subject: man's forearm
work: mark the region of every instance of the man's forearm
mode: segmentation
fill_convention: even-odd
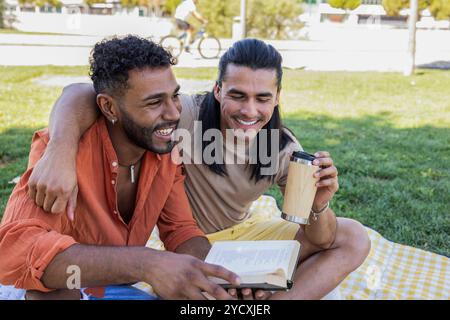
[[[310,220],[310,224],[305,226],[305,234],[308,239],[314,244],[321,247],[326,248],[330,247],[333,243],[336,235],[337,220],[334,212],[329,208],[321,213],[315,222],[311,214]]]
[[[60,141],[66,145],[78,145],[78,142],[83,134],[95,121],[99,113],[96,101],[96,94],[91,84],[77,83],[79,84],[72,84],[64,88],[63,92],[53,107],[50,117],[49,125],[50,141]]]
[[[203,237],[194,237],[178,246],[176,250],[174,251],[177,253],[188,254],[203,260],[205,259],[211,247],[211,245],[207,238]]]
[[[132,283],[147,280],[143,277],[151,268],[148,262],[156,259],[157,251],[155,250],[143,247],[106,247],[81,245],[77,244],[70,247],[56,256],[47,267],[41,280],[45,287],[52,289],[67,289],[69,285],[79,271],[80,287],[93,287],[119,284]]]

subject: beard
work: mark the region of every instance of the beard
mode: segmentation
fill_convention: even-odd
[[[123,128],[126,135],[129,140],[133,143],[139,147],[152,152],[159,154],[165,154],[171,152],[176,143],[175,141],[163,142],[156,143],[153,138],[153,133],[157,130],[174,124],[178,126],[178,122],[167,122],[161,123],[151,127],[145,127],[139,126],[136,122],[132,120],[128,113],[121,108],[122,124]]]

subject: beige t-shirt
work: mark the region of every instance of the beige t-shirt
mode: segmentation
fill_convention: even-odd
[[[194,216],[200,228],[207,234],[223,230],[242,222],[249,217],[248,210],[252,203],[268,190],[273,183],[268,179],[261,179],[257,183],[251,177],[251,171],[246,164],[226,164],[227,176],[222,176],[215,173],[205,164],[185,164],[186,177],[185,182],[186,192],[192,208]],[[186,129],[193,137],[194,133],[194,121],[198,120],[201,103],[203,96],[197,95],[181,95],[182,110],[179,128]],[[274,183],[278,184],[283,192],[287,181],[288,166],[292,152],[302,150],[301,146],[292,134],[286,130],[294,142],[290,142],[280,153],[278,158],[279,164]]]

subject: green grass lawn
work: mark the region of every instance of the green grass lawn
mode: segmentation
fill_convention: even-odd
[[[306,151],[330,150],[340,172],[340,189],[331,205],[338,215],[355,218],[393,241],[450,256],[450,178],[450,72],[424,71],[410,79],[398,74],[384,73],[311,72],[286,70],[283,85],[282,107],[286,125],[294,131]],[[7,183],[22,172],[26,166],[28,149],[33,131],[46,125],[51,107],[62,88],[45,88],[31,82],[36,77],[53,74],[82,75],[87,73],[86,67],[0,67],[0,216],[3,211],[13,186]],[[190,69],[176,69],[177,77],[214,80],[216,73],[215,69],[196,69],[195,73]],[[275,188],[270,191],[281,205],[282,199]]]

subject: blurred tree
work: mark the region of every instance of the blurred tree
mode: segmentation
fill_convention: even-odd
[[[247,13],[247,35],[252,37],[273,38],[287,38],[290,30],[298,30],[301,26],[297,19],[302,12],[300,4],[304,1],[302,0],[248,0]],[[210,33],[220,37],[231,37],[233,18],[240,15],[240,0],[231,0],[227,1],[217,0],[199,1],[198,7],[200,12],[209,22],[207,29]]]
[[[61,7],[62,3],[58,0],[19,0],[19,3],[22,5],[28,4],[29,5],[33,5],[39,7],[48,6],[57,7]]]
[[[172,16],[175,14],[175,11],[177,7],[182,1],[183,0],[165,0],[163,5],[163,11],[168,14]],[[210,2],[205,0],[201,2]],[[226,2],[228,1],[223,1]]]
[[[434,17],[439,20],[446,20],[450,19],[450,1],[448,0],[431,0],[430,2],[429,10],[433,16]]]
[[[289,38],[289,32],[291,31],[300,29],[302,25],[298,18],[302,12],[301,4],[303,0],[250,0],[248,5],[247,24],[247,35],[253,37],[258,37],[274,39],[281,39]]]
[[[84,0],[85,3],[90,6],[93,4],[100,3],[106,3],[106,0]]]
[[[409,4],[410,9],[409,18],[409,36],[408,49],[407,64],[404,73],[405,76],[410,76],[414,74],[415,67],[416,45],[416,24],[418,19],[419,13],[419,0],[410,0],[410,6]]]
[[[231,37],[232,25],[234,17],[239,15],[239,0],[221,1],[223,0],[202,0],[204,1],[199,1],[198,10],[203,17],[208,20],[207,31],[212,34],[216,36],[225,37]],[[198,25],[198,22],[194,19],[192,19],[194,24]]]
[[[346,10],[347,11],[349,10],[353,10],[360,6],[361,2],[361,0],[328,0],[328,2],[332,7]]]
[[[122,7],[127,8],[132,8],[137,6],[141,6],[141,0],[120,0],[120,3]]]
[[[161,16],[163,11],[162,8],[162,3],[165,1],[163,0],[146,0],[148,1],[148,5],[147,7],[149,11],[149,12],[153,12],[153,14],[157,16]]]
[[[153,12],[153,14],[160,17],[163,10],[161,8],[163,0],[120,0],[122,6],[126,8],[132,8],[134,7],[147,8],[148,13]],[[99,3],[98,2],[100,1],[93,0],[89,0],[95,2]],[[105,0],[101,1],[104,2]]]
[[[404,9],[409,8],[410,4],[410,0],[382,0],[382,4],[385,10],[389,16],[398,16],[401,10]],[[420,12],[428,7],[430,3],[430,0],[419,0],[418,3],[419,14],[421,13]]]
[[[398,16],[400,11],[405,8],[409,6],[409,0],[383,0],[382,3],[383,7],[388,15],[391,16]]]
[[[5,24],[4,26],[4,18],[5,6],[5,2],[4,0],[0,0],[0,28],[4,28]]]

